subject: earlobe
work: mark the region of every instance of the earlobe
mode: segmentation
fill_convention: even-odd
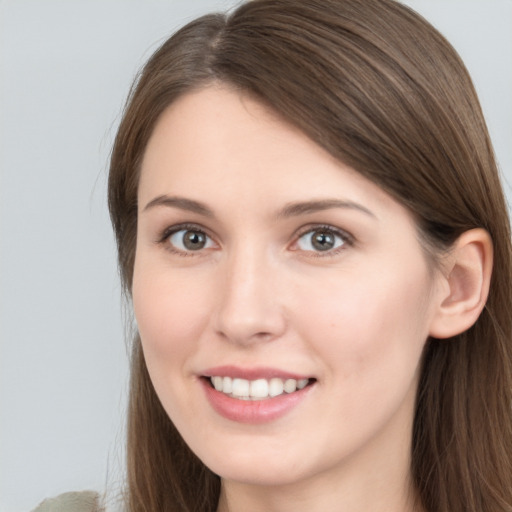
[[[493,264],[493,252],[492,241],[487,231],[483,229],[477,228],[465,232],[458,238],[448,256],[442,278],[444,280],[437,307],[431,326],[430,335],[436,338],[448,338],[461,333],[468,329],[475,323],[484,307],[488,296]]]

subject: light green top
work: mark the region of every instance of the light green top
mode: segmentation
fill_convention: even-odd
[[[54,498],[46,499],[31,512],[101,512],[98,493],[91,491],[82,491],[80,492],[68,492],[60,495]]]

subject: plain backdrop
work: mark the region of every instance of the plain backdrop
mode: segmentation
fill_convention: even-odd
[[[0,0],[0,512],[28,512],[42,499],[68,490],[117,488],[122,479],[127,363],[122,311],[114,245],[106,207],[107,157],[128,89],[137,70],[162,41],[178,27],[201,13],[229,8],[239,2],[232,0]],[[408,0],[409,4],[423,14],[452,42],[466,62],[478,90],[505,180],[512,183],[512,0]],[[512,198],[510,186],[505,184],[507,195]]]

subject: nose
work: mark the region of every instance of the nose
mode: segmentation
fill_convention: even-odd
[[[242,345],[251,345],[257,342],[270,341],[279,338],[286,330],[286,321],[283,304],[283,297],[280,291],[278,266],[270,260],[269,256],[260,251],[246,247],[243,251],[239,251],[231,257],[226,259],[220,278],[219,294],[214,317],[214,323],[217,334],[230,342]]]

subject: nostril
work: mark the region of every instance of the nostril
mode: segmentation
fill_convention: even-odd
[[[273,335],[269,332],[259,332],[254,334],[254,336],[258,338],[267,338],[272,336]]]

